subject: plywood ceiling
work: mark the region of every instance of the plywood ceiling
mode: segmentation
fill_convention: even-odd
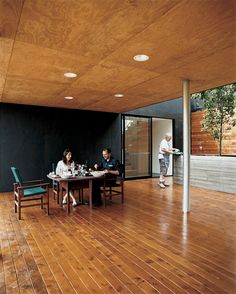
[[[236,47],[235,43],[236,15],[235,0],[85,0],[0,0],[0,102],[47,106],[113,112],[122,112],[179,97],[182,93],[182,79],[191,80],[191,93],[236,81]],[[150,56],[149,61],[141,63],[133,60],[133,55],[144,53]],[[65,71],[79,73],[76,79],[64,78]],[[114,98],[115,93],[124,93],[124,98]],[[66,101],[63,96],[74,96],[74,100]]]

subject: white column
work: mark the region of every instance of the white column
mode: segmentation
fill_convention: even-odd
[[[190,211],[190,197],[189,193],[190,189],[190,103],[189,84],[190,84],[189,80],[183,80],[183,204],[182,209],[184,213]]]

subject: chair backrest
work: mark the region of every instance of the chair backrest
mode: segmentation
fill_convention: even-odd
[[[56,171],[56,167],[54,161],[52,164],[52,172],[55,172]]]
[[[14,176],[16,182],[20,184],[24,183],[23,182],[18,169],[14,167],[11,167],[12,172]]]
[[[124,170],[125,172],[124,164],[119,164],[119,174],[120,172],[119,177],[121,177],[123,180],[124,176]]]

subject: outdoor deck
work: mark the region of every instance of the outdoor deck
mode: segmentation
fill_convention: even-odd
[[[77,206],[68,217],[65,207],[61,209],[51,197],[51,213],[49,217],[38,207],[28,208],[22,211],[22,220],[18,221],[14,209],[12,193],[0,193],[0,293],[115,293],[232,293],[236,293],[235,252],[235,237],[236,195],[195,188],[191,188],[191,202],[192,212],[186,215],[182,215],[182,186],[176,184],[163,190],[156,186],[157,179],[147,179],[125,182],[125,204],[120,204],[118,199],[110,206],[90,210],[88,206]]]

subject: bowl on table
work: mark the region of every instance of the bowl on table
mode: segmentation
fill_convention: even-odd
[[[100,177],[104,175],[106,173],[103,171],[90,171],[90,174],[94,176],[95,177]]]
[[[72,176],[72,174],[70,173],[63,173],[61,176],[61,178],[66,179],[73,177]]]

